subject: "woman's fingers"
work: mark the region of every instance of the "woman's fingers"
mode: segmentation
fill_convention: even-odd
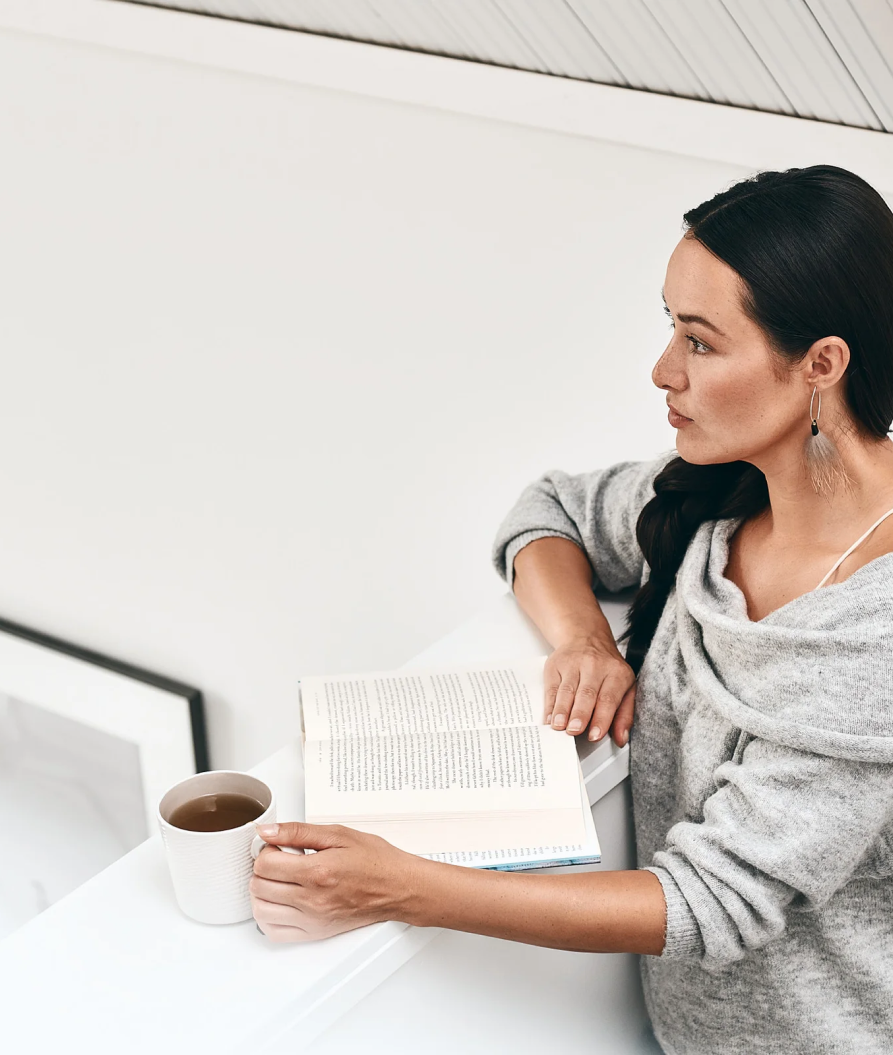
[[[587,725],[593,712],[599,692],[596,686],[590,682],[582,680],[577,688],[567,724],[567,731],[575,735],[581,732]]]
[[[550,673],[547,667],[545,674],[545,711],[544,720],[545,724],[550,724],[555,709],[557,693],[561,683],[561,676],[558,672]]]
[[[297,927],[304,931],[308,931],[308,921],[302,912],[297,908],[277,902],[270,902],[253,895],[252,900],[254,917],[256,922],[293,927]]]
[[[544,688],[545,722],[558,730],[565,730],[572,735],[578,735],[588,728],[591,739],[598,740],[611,729],[628,691],[635,683],[635,675],[620,654],[609,654],[601,649],[583,648],[559,648],[550,656],[545,669]],[[631,710],[634,700],[628,702],[624,719],[626,731],[632,722]]]
[[[258,920],[257,925],[266,938],[275,943],[293,943],[313,940],[318,936],[301,927],[274,924]]]
[[[612,731],[615,742],[619,746],[623,746],[629,741],[629,733],[632,726],[635,706],[636,684],[634,683],[626,692],[614,716]]]
[[[589,739],[593,741],[599,740],[610,728],[623,699],[628,685],[627,679],[619,676],[610,676],[605,678],[598,693],[596,704],[589,725]]]
[[[563,729],[567,723],[568,717],[573,706],[579,683],[579,675],[568,674],[562,676],[560,685],[558,687],[555,699],[554,709],[551,716],[551,724],[553,728]]]

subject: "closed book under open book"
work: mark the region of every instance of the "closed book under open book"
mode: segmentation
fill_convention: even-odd
[[[337,823],[380,836],[408,852],[446,862],[507,870],[600,862],[600,851],[573,737],[542,723],[544,656],[485,665],[444,667],[305,678],[300,681],[304,743],[306,820],[312,823]]]

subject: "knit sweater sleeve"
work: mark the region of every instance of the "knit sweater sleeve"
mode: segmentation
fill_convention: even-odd
[[[893,764],[852,761],[799,751],[760,739],[752,739],[738,757],[721,764],[714,773],[717,790],[705,801],[702,820],[677,822],[667,833],[665,846],[655,854],[648,869],[661,881],[667,904],[667,928],[662,958],[697,960],[707,971],[716,972],[782,936],[793,912],[810,912],[825,905],[845,884],[864,877],[893,876]]]
[[[513,587],[515,557],[522,548],[534,540],[545,537],[563,537],[573,542],[585,552],[593,569],[593,589],[599,584],[611,592],[640,584],[644,569],[644,558],[636,538],[635,528],[639,513],[654,494],[653,479],[676,453],[672,451],[650,462],[623,462],[604,469],[572,476],[557,469],[547,472],[526,487],[499,527],[492,549],[492,561],[498,573]]]

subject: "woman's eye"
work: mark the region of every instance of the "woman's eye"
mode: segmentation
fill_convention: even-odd
[[[686,335],[685,339],[690,342],[691,350],[697,354],[704,354],[712,350],[709,347],[705,345],[692,335]],[[668,326],[671,331],[675,329],[675,323],[671,317]]]

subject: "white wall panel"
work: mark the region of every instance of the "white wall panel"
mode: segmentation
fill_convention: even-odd
[[[873,40],[875,46],[885,61],[888,68],[893,69],[893,4],[888,0],[850,0],[851,5]],[[893,102],[888,98],[888,102],[893,106]]]
[[[880,122],[813,13],[804,0],[784,0],[775,10],[778,19],[792,45],[807,56],[806,71],[818,97],[819,92],[823,92],[835,110],[841,122],[880,130]]]
[[[398,41],[407,47],[466,58],[475,57],[464,44],[460,35],[454,32],[448,21],[444,18],[432,3],[418,3],[413,0],[370,0],[370,5],[391,29]]]
[[[886,34],[891,63],[893,60],[893,9],[884,4],[890,26],[884,27],[880,19],[873,19],[879,32],[872,33],[867,22],[861,17],[852,0],[808,0],[809,7],[882,125],[888,131],[893,131],[893,70],[880,49]],[[874,5],[879,13],[879,5]]]
[[[621,77],[618,69],[572,9],[565,3],[548,0],[532,3],[528,0],[496,0],[497,4],[523,35],[537,50],[551,73],[602,82],[616,83]]]
[[[378,9],[378,5],[366,0],[339,0],[335,3],[318,0],[318,10],[322,17],[337,17],[343,28],[342,32],[344,36],[388,44],[401,44],[405,46],[414,46],[411,42],[398,34]],[[287,10],[289,6],[288,0],[280,0],[280,5]]]
[[[292,28],[305,28],[318,32],[390,44],[394,36],[381,19],[375,17],[365,0],[340,0],[336,3],[327,3],[323,0],[247,0],[227,0],[230,8],[254,9],[258,18]],[[213,9],[219,5],[219,0],[188,0],[189,7]]]
[[[471,55],[480,60],[541,72],[550,72],[537,52],[516,29],[493,0],[427,0],[434,6],[456,34],[463,40]]]
[[[893,0],[132,0],[142,3],[242,19],[567,77],[879,130],[893,130]]]
[[[628,86],[636,88],[705,99],[709,97],[705,87],[642,0],[566,0],[613,61]]]
[[[653,15],[696,71],[713,101],[781,112],[791,112],[790,103],[735,20],[720,0],[645,0]]]
[[[761,56],[793,105],[795,113],[801,116],[851,124],[861,127],[880,128],[879,122],[812,13],[801,0],[725,0],[744,31],[756,41]]]
[[[168,0],[156,0],[163,6],[177,7],[202,13],[208,13],[291,28],[302,28],[314,32],[355,38],[372,39],[382,43],[389,34],[380,22],[370,25],[363,0],[339,0],[337,4],[328,5],[322,0],[185,0],[181,3]],[[136,2],[150,2],[150,0],[136,0]]]
[[[5,217],[0,272],[6,388],[15,394],[0,417],[5,515],[0,524],[0,579],[6,616],[193,682],[206,690],[213,764],[243,769],[297,734],[296,681],[303,673],[395,667],[506,589],[488,563],[497,523],[526,482],[553,466],[576,472],[626,458],[649,457],[673,443],[661,397],[648,375],[667,338],[658,289],[685,210],[748,171],[744,168],[296,84],[287,80],[3,29],[0,40],[0,138],[5,146],[0,191],[17,206]]]

